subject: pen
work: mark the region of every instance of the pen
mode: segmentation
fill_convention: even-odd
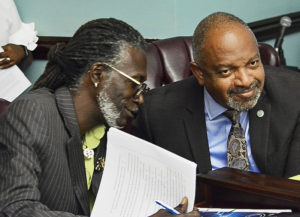
[[[169,213],[174,214],[180,214],[180,212],[169,206],[158,200],[154,201],[157,202],[155,203],[159,205],[168,211]]]

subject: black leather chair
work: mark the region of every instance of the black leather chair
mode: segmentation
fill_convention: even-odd
[[[190,70],[189,62],[193,59],[192,48],[192,36],[182,36],[180,37],[176,37],[152,41],[149,45],[146,53],[147,57],[147,83],[151,89],[160,86],[189,77],[192,73]],[[276,66],[280,66],[279,56],[273,47],[267,44],[263,43],[259,43],[259,49],[263,64],[267,65]]]

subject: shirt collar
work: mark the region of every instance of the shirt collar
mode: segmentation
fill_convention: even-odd
[[[204,96],[205,112],[208,116],[209,120],[213,120],[214,119],[226,111],[227,109],[216,102],[213,98],[208,92],[204,86]]]

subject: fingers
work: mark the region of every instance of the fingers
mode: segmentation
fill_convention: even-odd
[[[190,212],[185,214],[182,214],[183,217],[200,217],[201,216],[199,211],[198,210],[194,210]]]
[[[4,58],[4,59],[0,61],[0,67],[3,68],[7,68],[11,66],[19,63],[25,56],[25,52],[22,46],[13,44],[8,44],[4,46],[2,46],[2,47],[4,51],[0,53],[0,58]]]
[[[201,216],[197,208],[194,208],[192,212],[186,213],[186,212],[188,205],[188,201],[187,197],[184,197],[180,203],[175,209],[179,211],[181,214],[176,215],[172,214],[166,210],[165,209],[161,209],[157,212],[149,217],[170,217],[174,216],[183,217],[199,217]]]
[[[164,209],[160,209],[159,211],[148,217],[168,217],[173,215],[171,214],[167,211]]]
[[[178,206],[174,208],[177,210],[181,213],[185,213],[187,210],[188,205],[188,201],[187,197],[183,197],[182,200]]]
[[[188,206],[188,201],[187,197],[184,197],[180,203],[175,209],[179,210],[178,211],[182,213],[182,214],[178,215],[181,217],[181,216],[184,217],[199,217],[201,216],[200,213],[196,207],[193,208],[193,211],[192,211],[188,213],[186,213]]]
[[[1,52],[0,53],[0,58],[6,58],[8,55],[6,51],[5,50]],[[4,45],[2,48],[4,49]]]
[[[4,45],[6,46],[2,46],[2,47],[4,51],[2,52],[0,52],[0,58],[3,60],[0,60],[0,68],[2,69],[7,68],[14,64],[10,57],[9,58],[9,53],[7,51],[7,46],[9,45]]]
[[[200,213],[196,207],[193,208],[193,211],[192,211],[188,213],[186,213],[188,206],[188,201],[187,197],[184,197],[180,203],[175,209],[179,210],[178,211],[182,213],[182,214],[178,215],[181,217],[181,216],[184,217],[199,217],[201,216]]]
[[[201,216],[200,213],[196,207],[194,207],[193,211],[192,211],[188,213],[183,213],[177,216],[180,217],[200,217]]]
[[[194,206],[193,211],[189,212],[185,217],[200,217],[201,216],[200,213],[196,207],[195,208]]]
[[[10,67],[16,64],[15,63],[15,62],[8,57],[9,58],[5,58],[0,61],[0,68],[3,69]]]

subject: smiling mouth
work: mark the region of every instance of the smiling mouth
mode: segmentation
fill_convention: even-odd
[[[253,83],[248,87],[238,87],[234,89],[232,89],[228,91],[228,95],[234,97],[234,96],[239,98],[246,99],[250,99],[256,96],[256,95],[259,90],[260,83],[261,82],[257,81]]]
[[[250,98],[254,96],[256,92],[256,88],[253,88],[253,89],[246,91],[238,93],[233,93],[234,95],[240,98],[244,98],[245,99]]]

